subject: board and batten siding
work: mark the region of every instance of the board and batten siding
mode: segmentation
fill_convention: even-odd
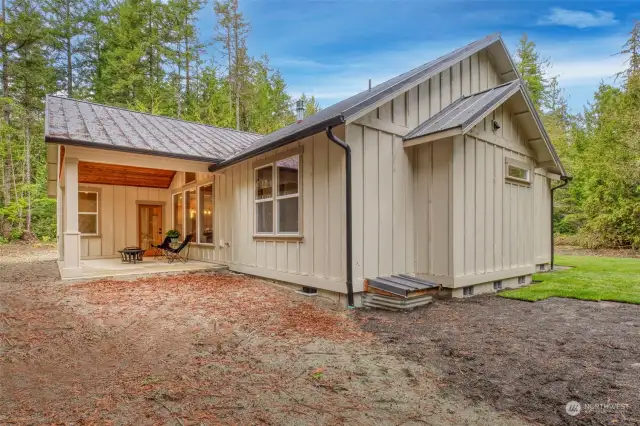
[[[412,162],[413,150],[405,150],[401,136],[356,124],[348,124],[347,129],[347,140],[352,150],[353,220],[353,258],[354,288],[362,288],[364,279],[400,273],[414,272],[414,223]],[[391,110],[384,110],[385,115]]]
[[[547,176],[536,173],[534,176],[534,196],[535,238],[535,243],[534,247],[535,253],[535,259],[536,265],[550,263],[551,257],[551,221],[552,219],[550,211],[551,207],[551,181]]]
[[[518,269],[534,265],[534,184],[520,184],[505,179],[505,159],[510,158],[528,164],[532,171],[534,166],[533,159],[504,147],[469,135],[454,137],[453,146],[453,159],[455,171],[454,196],[454,247],[453,255],[456,265],[453,272],[455,277],[488,273]]]
[[[324,133],[320,133],[230,167],[214,175],[215,188],[214,211],[217,236],[228,247],[196,248],[201,252],[208,251],[212,253],[210,260],[228,263],[230,270],[282,281],[324,289],[342,293],[346,293],[346,248],[344,151],[328,140]],[[299,153],[301,161],[300,167],[301,227],[302,240],[297,240],[264,236],[254,237],[255,206],[254,201],[254,164],[290,151],[292,156]],[[339,138],[344,138],[345,128],[340,127],[333,130]],[[204,255],[197,255],[193,258],[204,259]],[[362,291],[361,285],[354,290]]]
[[[163,218],[163,226],[165,230],[170,226],[169,191],[164,189],[93,184],[79,184],[79,191],[95,191],[99,192],[98,203],[99,207],[98,228],[98,236],[81,236],[81,259],[120,257],[118,250],[128,246],[138,246],[138,203],[151,202],[164,203]]]

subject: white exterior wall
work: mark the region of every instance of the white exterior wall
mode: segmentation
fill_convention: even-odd
[[[343,150],[328,140],[324,134],[320,133],[269,153],[244,161],[213,175],[214,189],[214,245],[192,245],[190,258],[229,264],[230,270],[297,284],[310,286],[342,293],[346,293],[346,247],[344,157]],[[301,222],[302,238],[254,237],[254,163],[288,151],[301,157]],[[171,193],[190,187],[181,185],[182,173],[177,173]],[[344,126],[333,131],[339,137],[344,139]],[[198,174],[198,185],[204,183],[201,179],[206,176]],[[362,283],[355,287],[356,291],[362,291]]]
[[[91,184],[79,184],[79,190],[94,191],[99,192],[98,201],[99,208],[98,223],[98,236],[80,236],[80,247],[81,259],[107,258],[120,257],[119,250],[127,246],[138,246],[138,204],[151,203],[164,203],[163,216],[163,232],[169,229],[171,217],[171,212],[169,208],[169,190],[163,189]],[[66,196],[62,190],[62,199]]]
[[[551,180],[546,176],[536,173],[534,185],[534,214],[535,236],[534,240],[535,244],[534,249],[536,265],[551,263],[551,232],[550,230],[552,217],[550,213],[551,205]]]

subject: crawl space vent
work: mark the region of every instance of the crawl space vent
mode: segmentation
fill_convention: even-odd
[[[463,296],[471,296],[474,294],[474,290],[472,286],[468,287],[463,288]]]

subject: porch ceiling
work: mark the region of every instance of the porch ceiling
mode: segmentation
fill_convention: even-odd
[[[115,185],[156,188],[169,188],[176,172],[171,170],[156,169],[100,163],[80,161],[78,164],[78,182],[84,184],[96,184]]]

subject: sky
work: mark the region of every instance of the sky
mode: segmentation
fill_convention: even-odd
[[[613,76],[624,67],[625,58],[617,54],[625,42],[636,18],[640,20],[640,1],[566,1],[394,0],[239,0],[241,10],[251,26],[248,44],[250,54],[256,56],[267,53],[272,67],[280,70],[288,86],[288,92],[295,98],[304,93],[314,96],[325,107],[366,89],[370,78],[375,85],[491,33],[500,32],[512,54],[521,35],[526,32],[531,40],[535,42],[542,57],[550,61],[549,76],[557,76],[573,113],[581,112],[601,82],[615,83]],[[203,39],[211,38],[215,28],[215,18],[210,4],[201,11],[199,24]]]

